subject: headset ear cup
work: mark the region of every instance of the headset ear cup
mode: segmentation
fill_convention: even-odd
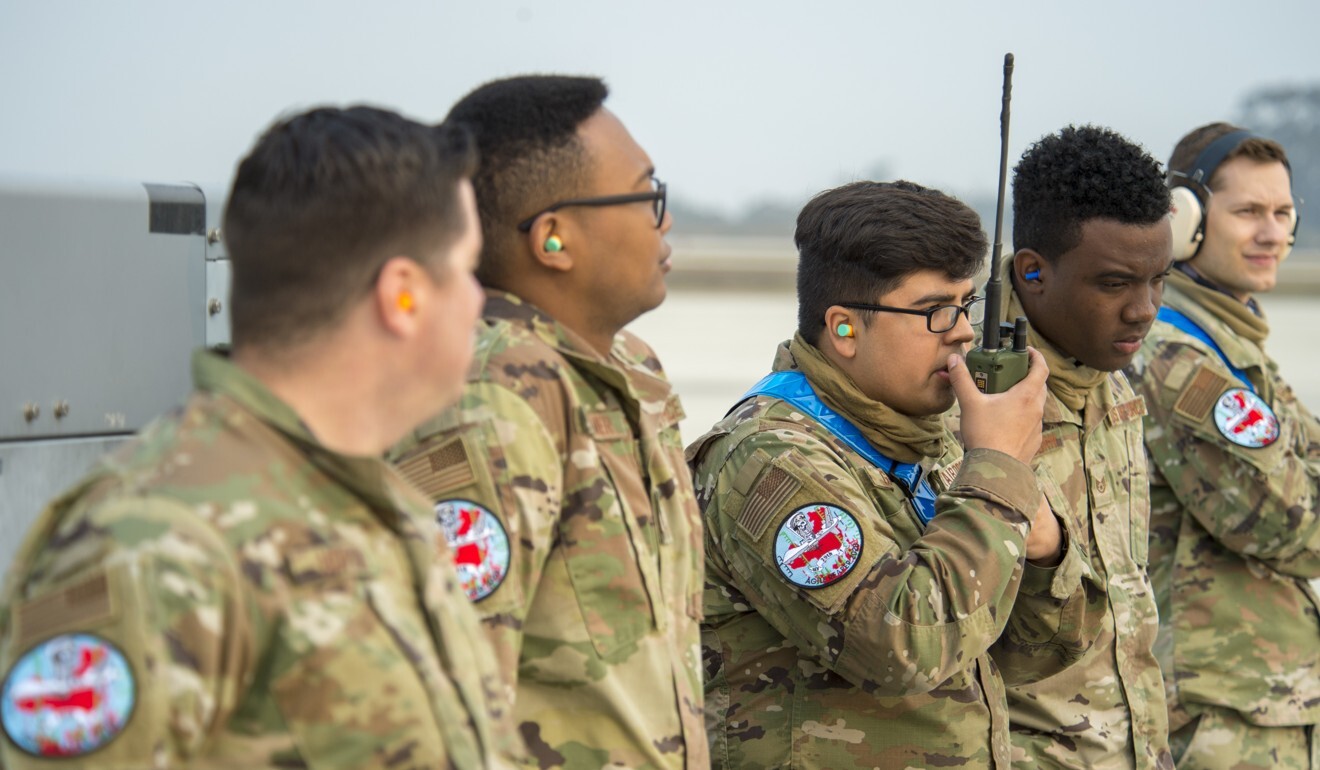
[[[1203,236],[1203,212],[1201,203],[1193,191],[1189,187],[1179,186],[1171,189],[1171,203],[1170,220],[1172,232],[1173,258],[1177,261],[1184,261],[1193,257],[1199,249]]]

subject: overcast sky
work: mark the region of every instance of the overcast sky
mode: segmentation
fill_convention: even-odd
[[[1254,5],[1242,2],[847,2],[679,0],[675,2],[478,0],[463,2],[216,0],[209,2],[0,0],[0,174],[75,176],[227,185],[235,162],[275,115],[317,104],[366,102],[396,109],[418,119],[438,120],[453,101],[485,79],[532,71],[599,74],[613,89],[609,104],[651,154],[674,195],[731,212],[763,197],[802,201],[818,190],[887,166],[894,174],[964,194],[994,191],[1002,55],[1016,54],[1011,149],[1015,158],[1033,139],[1069,123],[1096,122],[1128,134],[1164,160],[1178,136],[1199,123],[1233,117],[1242,96],[1257,85],[1320,82],[1320,2],[1289,0]]]

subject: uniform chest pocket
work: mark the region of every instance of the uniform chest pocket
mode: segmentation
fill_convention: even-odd
[[[559,543],[576,600],[589,637],[598,655],[606,658],[628,648],[656,625],[656,613],[652,601],[652,588],[658,588],[654,557],[655,522],[631,429],[620,410],[590,412],[584,421],[593,440],[589,446],[574,453],[576,483],[565,490],[565,504],[559,524]]]
[[[409,586],[377,574],[364,564],[360,552],[350,548],[317,546],[296,551],[286,558],[291,585],[270,655],[272,697],[308,768],[395,768],[398,756],[408,756],[411,766],[444,767],[447,756],[432,703],[432,697],[456,697],[455,693],[437,693],[435,688],[452,687],[440,673],[429,636],[414,602],[408,601]]]
[[[1082,472],[1071,472],[1061,485],[1052,475],[1047,475],[1038,470],[1036,476],[1038,485],[1053,513],[1066,524],[1069,547],[1079,548],[1089,561],[1091,553],[1089,507],[1085,478]]]
[[[864,466],[861,470],[858,478],[872,505],[885,519],[890,529],[889,536],[904,550],[910,548],[914,542],[922,536],[924,528],[916,514],[914,505],[900,487],[882,470],[873,466]]]

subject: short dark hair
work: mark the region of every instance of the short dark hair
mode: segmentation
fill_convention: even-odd
[[[1083,223],[1093,219],[1107,219],[1130,225],[1153,225],[1170,213],[1170,197],[1159,162],[1141,147],[1110,129],[1089,125],[1079,127],[1069,126],[1056,133],[1044,137],[1028,148],[1014,170],[1013,189],[1013,249],[1032,249],[1051,262],[1080,244]]]
[[[987,250],[987,240],[976,212],[960,201],[937,190],[902,180],[894,182],[858,181],[817,194],[798,215],[795,240],[799,253],[797,274],[798,330],[804,339],[815,346],[825,323],[825,312],[830,306],[847,302],[872,303],[898,286],[910,273],[934,269],[957,281],[970,278],[982,267]],[[862,320],[869,324],[869,313]]]
[[[473,133],[482,159],[473,181],[484,235],[483,259],[476,275],[484,285],[498,284],[510,245],[518,236],[516,224],[556,201],[580,195],[588,184],[588,161],[577,133],[578,127],[601,109],[609,90],[600,78],[551,75],[526,75],[488,82],[469,93],[452,107],[444,122],[463,125]]]
[[[348,108],[318,108],[275,122],[238,166],[225,211],[222,229],[232,267],[231,323],[233,345],[284,349],[336,324],[371,287],[383,263],[397,254],[410,256],[434,273],[440,266],[425,261],[463,235],[465,224],[458,187],[475,169],[476,157],[470,138],[450,128],[429,127],[386,110],[359,106]]]
[[[1175,174],[1189,175],[1194,171],[1193,166],[1202,152],[1216,140],[1231,133],[1247,130],[1226,122],[1215,122],[1197,128],[1185,135],[1176,145],[1170,157],[1168,167],[1170,185],[1178,185],[1179,179]],[[1291,168],[1284,148],[1276,141],[1264,137],[1254,136],[1245,138],[1225,156],[1219,167],[1229,160],[1244,157],[1263,163],[1279,162]],[[1204,180],[1204,186],[1212,190],[1218,171],[1217,167],[1208,180]]]

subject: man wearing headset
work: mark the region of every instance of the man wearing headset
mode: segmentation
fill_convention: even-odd
[[[1252,295],[1274,288],[1279,264],[1291,249],[1297,221],[1287,157],[1280,144],[1224,122],[1192,130],[1177,144],[1169,163],[1176,269],[1170,277],[1158,321],[1128,371],[1147,401],[1145,444],[1151,460],[1151,570],[1159,604],[1160,630],[1158,648],[1168,696],[1172,747],[1180,768],[1268,767],[1320,768],[1320,602],[1314,582],[1320,567],[1320,425],[1294,395],[1263,348],[1270,327]]]

